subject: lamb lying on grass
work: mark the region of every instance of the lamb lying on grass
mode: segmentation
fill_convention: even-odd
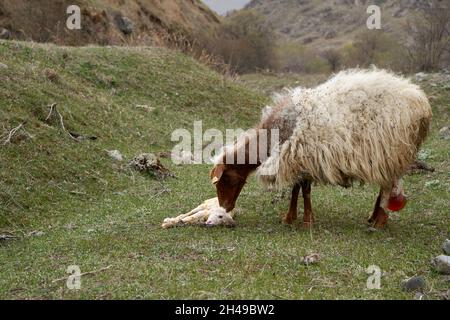
[[[223,225],[228,227],[232,227],[236,224],[233,219],[234,211],[228,212],[223,208],[219,206],[218,197],[207,200],[191,211],[185,214],[180,215],[174,218],[166,218],[161,226],[166,229],[177,226],[188,225],[197,225],[216,226]]]

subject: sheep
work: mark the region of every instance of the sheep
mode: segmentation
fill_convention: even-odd
[[[212,227],[213,226],[223,225],[228,227],[232,227],[236,224],[233,219],[234,211],[228,212],[223,208],[219,206],[219,202],[217,197],[206,200],[194,209],[189,212],[185,214],[180,215],[174,218],[166,218],[163,223],[161,227],[165,229],[177,226],[186,225],[204,225]]]
[[[232,146],[225,149],[218,157],[210,174],[216,189],[220,205],[228,211],[232,210],[241,191],[249,175],[255,171],[259,181],[265,186],[277,188],[292,187],[292,194],[289,210],[283,220],[290,225],[297,217],[297,199],[301,188],[304,201],[304,211],[303,224],[309,228],[314,221],[310,195],[312,183],[335,185],[350,187],[356,181],[380,186],[380,192],[372,215],[368,221],[376,228],[381,228],[386,224],[388,217],[385,210],[400,210],[404,205],[406,200],[401,185],[402,177],[414,162],[419,149],[428,134],[432,113],[427,97],[421,89],[406,79],[384,70],[373,68],[368,70],[354,69],[340,72],[321,85],[311,89],[299,88],[288,90],[275,96],[272,105],[265,108],[255,134],[246,136]],[[279,130],[279,150],[272,148],[266,158],[258,155],[257,163],[249,163],[249,146],[254,140],[258,141],[262,130]],[[237,153],[245,152],[245,164],[236,164]]]

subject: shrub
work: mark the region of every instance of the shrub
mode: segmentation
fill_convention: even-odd
[[[223,60],[235,68],[238,72],[248,72],[260,69],[275,69],[277,64],[275,52],[276,42],[276,38],[272,29],[268,26],[264,17],[252,10],[242,10],[228,16],[217,32],[218,37],[211,39],[205,46],[208,51],[223,58]]]

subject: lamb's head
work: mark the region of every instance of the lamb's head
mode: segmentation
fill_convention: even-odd
[[[206,222],[206,226],[210,227],[222,225],[229,227],[233,227],[235,226],[235,222],[233,218],[230,213],[226,211],[227,210],[221,207],[219,207],[211,210],[210,214],[207,221]]]

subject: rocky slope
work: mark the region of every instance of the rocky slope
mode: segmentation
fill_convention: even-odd
[[[110,44],[148,44],[161,38],[163,34],[179,33],[192,38],[198,31],[211,32],[220,22],[216,14],[199,0],[75,0],[2,0],[0,4],[0,38],[11,38],[31,40],[42,42],[54,42],[63,44],[76,45],[91,43]],[[68,5],[78,4],[82,13],[82,30],[69,31],[66,27],[66,21],[69,16],[66,12]]]
[[[288,39],[308,44],[314,47],[333,46],[339,46],[351,40],[355,34],[367,29],[366,22],[369,15],[366,11],[369,5],[378,4],[381,9],[381,22],[383,31],[392,32],[401,37],[403,24],[408,16],[421,9],[427,7],[429,1],[413,0],[385,0],[381,1],[355,0],[338,0],[328,1],[306,0],[252,0],[246,7],[254,9],[266,16],[269,22],[277,31]]]

